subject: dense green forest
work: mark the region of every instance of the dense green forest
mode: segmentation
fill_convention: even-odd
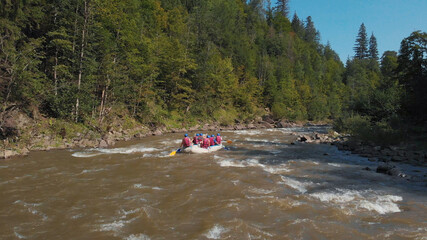
[[[406,119],[424,124],[427,119],[426,89],[427,79],[427,33],[419,31],[404,39],[399,53],[388,51],[379,57],[374,34],[368,39],[363,23],[356,39],[355,56],[343,64],[329,44],[323,45],[320,41],[320,36],[311,17],[300,19],[295,13],[291,18],[287,0],[281,0],[273,5],[268,1],[256,0],[132,0],[102,1],[98,0],[8,0],[0,2],[0,93],[1,111],[5,112],[12,106],[18,106],[31,115],[30,109],[36,108],[45,117],[83,124],[90,122],[101,124],[111,115],[119,113],[142,124],[165,125],[184,122],[217,121],[222,124],[233,124],[235,120],[246,121],[265,114],[265,108],[270,109],[274,119],[315,120],[333,119],[343,131],[358,124],[383,129],[394,129],[393,123]]]

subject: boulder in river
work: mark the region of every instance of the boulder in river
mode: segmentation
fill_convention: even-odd
[[[381,164],[383,165],[379,165],[376,170],[377,173],[381,173],[386,174],[392,176],[406,177],[406,174],[405,174],[399,170],[396,166],[388,164]]]

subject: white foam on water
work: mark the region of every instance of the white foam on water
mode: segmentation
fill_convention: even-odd
[[[110,148],[112,149],[95,148],[89,149],[85,151],[81,152],[76,152],[71,155],[74,157],[85,158],[97,156],[103,154],[131,154],[138,153],[151,152],[159,150],[160,149],[149,147],[145,147],[141,145],[133,145],[133,146],[121,148]]]
[[[229,231],[229,230],[220,225],[216,224],[205,234],[203,235],[205,236],[209,239],[221,239],[221,234],[222,234]]]
[[[281,176],[281,180],[282,179],[284,184],[302,193],[304,193],[307,191],[307,187],[313,185],[313,183],[311,182],[303,182],[287,177]]]
[[[240,135],[258,135],[262,133],[261,131],[257,130],[237,130],[239,131],[234,131],[235,134]]]
[[[146,216],[150,218],[153,214],[160,214],[162,211],[160,209],[151,207],[152,206],[145,206],[141,208],[144,212],[145,212]]]
[[[347,191],[349,192],[330,193],[326,192],[316,193],[310,194],[310,196],[318,199],[322,202],[342,203],[345,203],[353,201],[356,197],[361,197],[357,192],[351,191]]]
[[[9,167],[8,166],[0,166],[0,169],[4,169]]]
[[[246,141],[262,142],[266,143],[271,142],[273,142],[267,139],[262,139],[248,138],[243,139]]]
[[[305,219],[298,219],[294,220],[291,224],[295,224],[304,223],[311,222],[312,220],[304,218]]]
[[[246,198],[251,199],[274,199],[277,197],[266,195],[268,196],[251,196],[245,195]]]
[[[262,164],[259,164],[264,166],[262,166],[264,170],[264,171],[268,172],[272,174],[279,174],[289,172],[291,171],[287,166],[286,164],[282,164],[273,166],[266,166]]]
[[[133,234],[125,238],[122,239],[126,240],[150,240],[151,238],[144,234]]]
[[[72,154],[73,157],[84,158],[94,157],[102,154],[103,153],[89,152],[76,152]]]
[[[372,190],[365,190],[361,191],[357,190],[341,189],[334,189],[337,191],[331,192],[323,192],[310,194],[310,196],[323,202],[335,204],[347,212],[350,210],[357,210],[362,209],[376,212],[380,214],[383,214],[399,212],[401,211],[397,203],[403,200],[402,196],[390,195],[384,195],[376,192]]]
[[[19,231],[20,230],[19,227],[14,227],[14,232],[15,236],[19,239],[27,239],[27,237],[26,237],[16,231]]]
[[[336,167],[341,167],[341,165],[340,164],[332,163],[328,163],[328,165]]]
[[[43,221],[46,221],[48,218],[48,216],[42,212],[37,210],[36,207],[41,206],[41,203],[27,203],[23,201],[19,200],[18,200],[13,203],[15,204],[19,204],[27,208],[27,211],[34,215],[41,217]]]
[[[237,167],[242,168],[246,167],[243,163],[234,161],[232,159],[228,160],[224,159],[224,160],[219,161],[220,166],[223,167]]]
[[[71,216],[71,219],[78,219],[84,216],[85,215],[81,213],[76,215]]]
[[[152,152],[158,150],[157,148],[147,147],[146,147],[139,145],[135,145],[133,146],[122,148],[103,149],[97,149],[98,152],[109,154],[131,154],[135,153]]]
[[[108,169],[103,168],[99,168],[101,169],[89,169],[81,170],[83,171],[79,174],[91,173],[94,172],[98,172],[103,171]]]
[[[276,191],[272,190],[268,190],[266,189],[256,188],[250,187],[249,191],[252,193],[260,194],[267,195],[265,194],[270,194]]]
[[[124,215],[120,218],[126,218],[128,215],[136,213],[141,211],[141,209],[139,208],[135,209],[134,209],[127,211],[123,209],[122,208],[119,212],[119,214],[120,214]]]
[[[115,221],[111,223],[101,224],[99,230],[102,231],[111,231],[116,232],[118,231],[125,226],[125,224],[129,222],[130,221],[126,221],[120,220],[119,221]]]
[[[158,187],[154,186],[156,187],[149,186],[145,186],[141,184],[134,184],[133,187],[139,189],[146,189],[161,190],[165,190],[162,188]]]
[[[366,209],[370,211],[375,211],[381,214],[392,213],[400,212],[401,211],[397,204],[394,202],[398,202],[403,200],[403,198],[399,196],[390,195],[387,195],[383,196],[378,196],[375,202],[369,201],[361,201],[361,202],[358,206],[361,208]]]
[[[215,155],[214,158],[217,159],[222,159],[219,161],[217,161],[221,167],[236,167],[240,168],[251,167],[259,167],[263,169],[263,170],[272,174],[279,174],[292,171],[287,167],[287,165],[286,164],[274,165],[275,166],[270,165],[266,165],[261,163],[260,164],[258,159],[248,159],[245,161],[240,161],[232,159],[224,159]]]

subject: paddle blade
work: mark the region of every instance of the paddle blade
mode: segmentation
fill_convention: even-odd
[[[231,144],[233,142],[231,140],[227,140],[227,143]]]
[[[176,151],[174,151],[169,154],[170,156],[174,156],[176,153]]]

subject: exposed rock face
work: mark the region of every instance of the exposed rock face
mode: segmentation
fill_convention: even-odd
[[[24,128],[30,124],[32,120],[28,116],[21,112],[16,108],[11,107],[11,110],[7,110],[0,115],[0,136],[7,137],[19,136]]]

